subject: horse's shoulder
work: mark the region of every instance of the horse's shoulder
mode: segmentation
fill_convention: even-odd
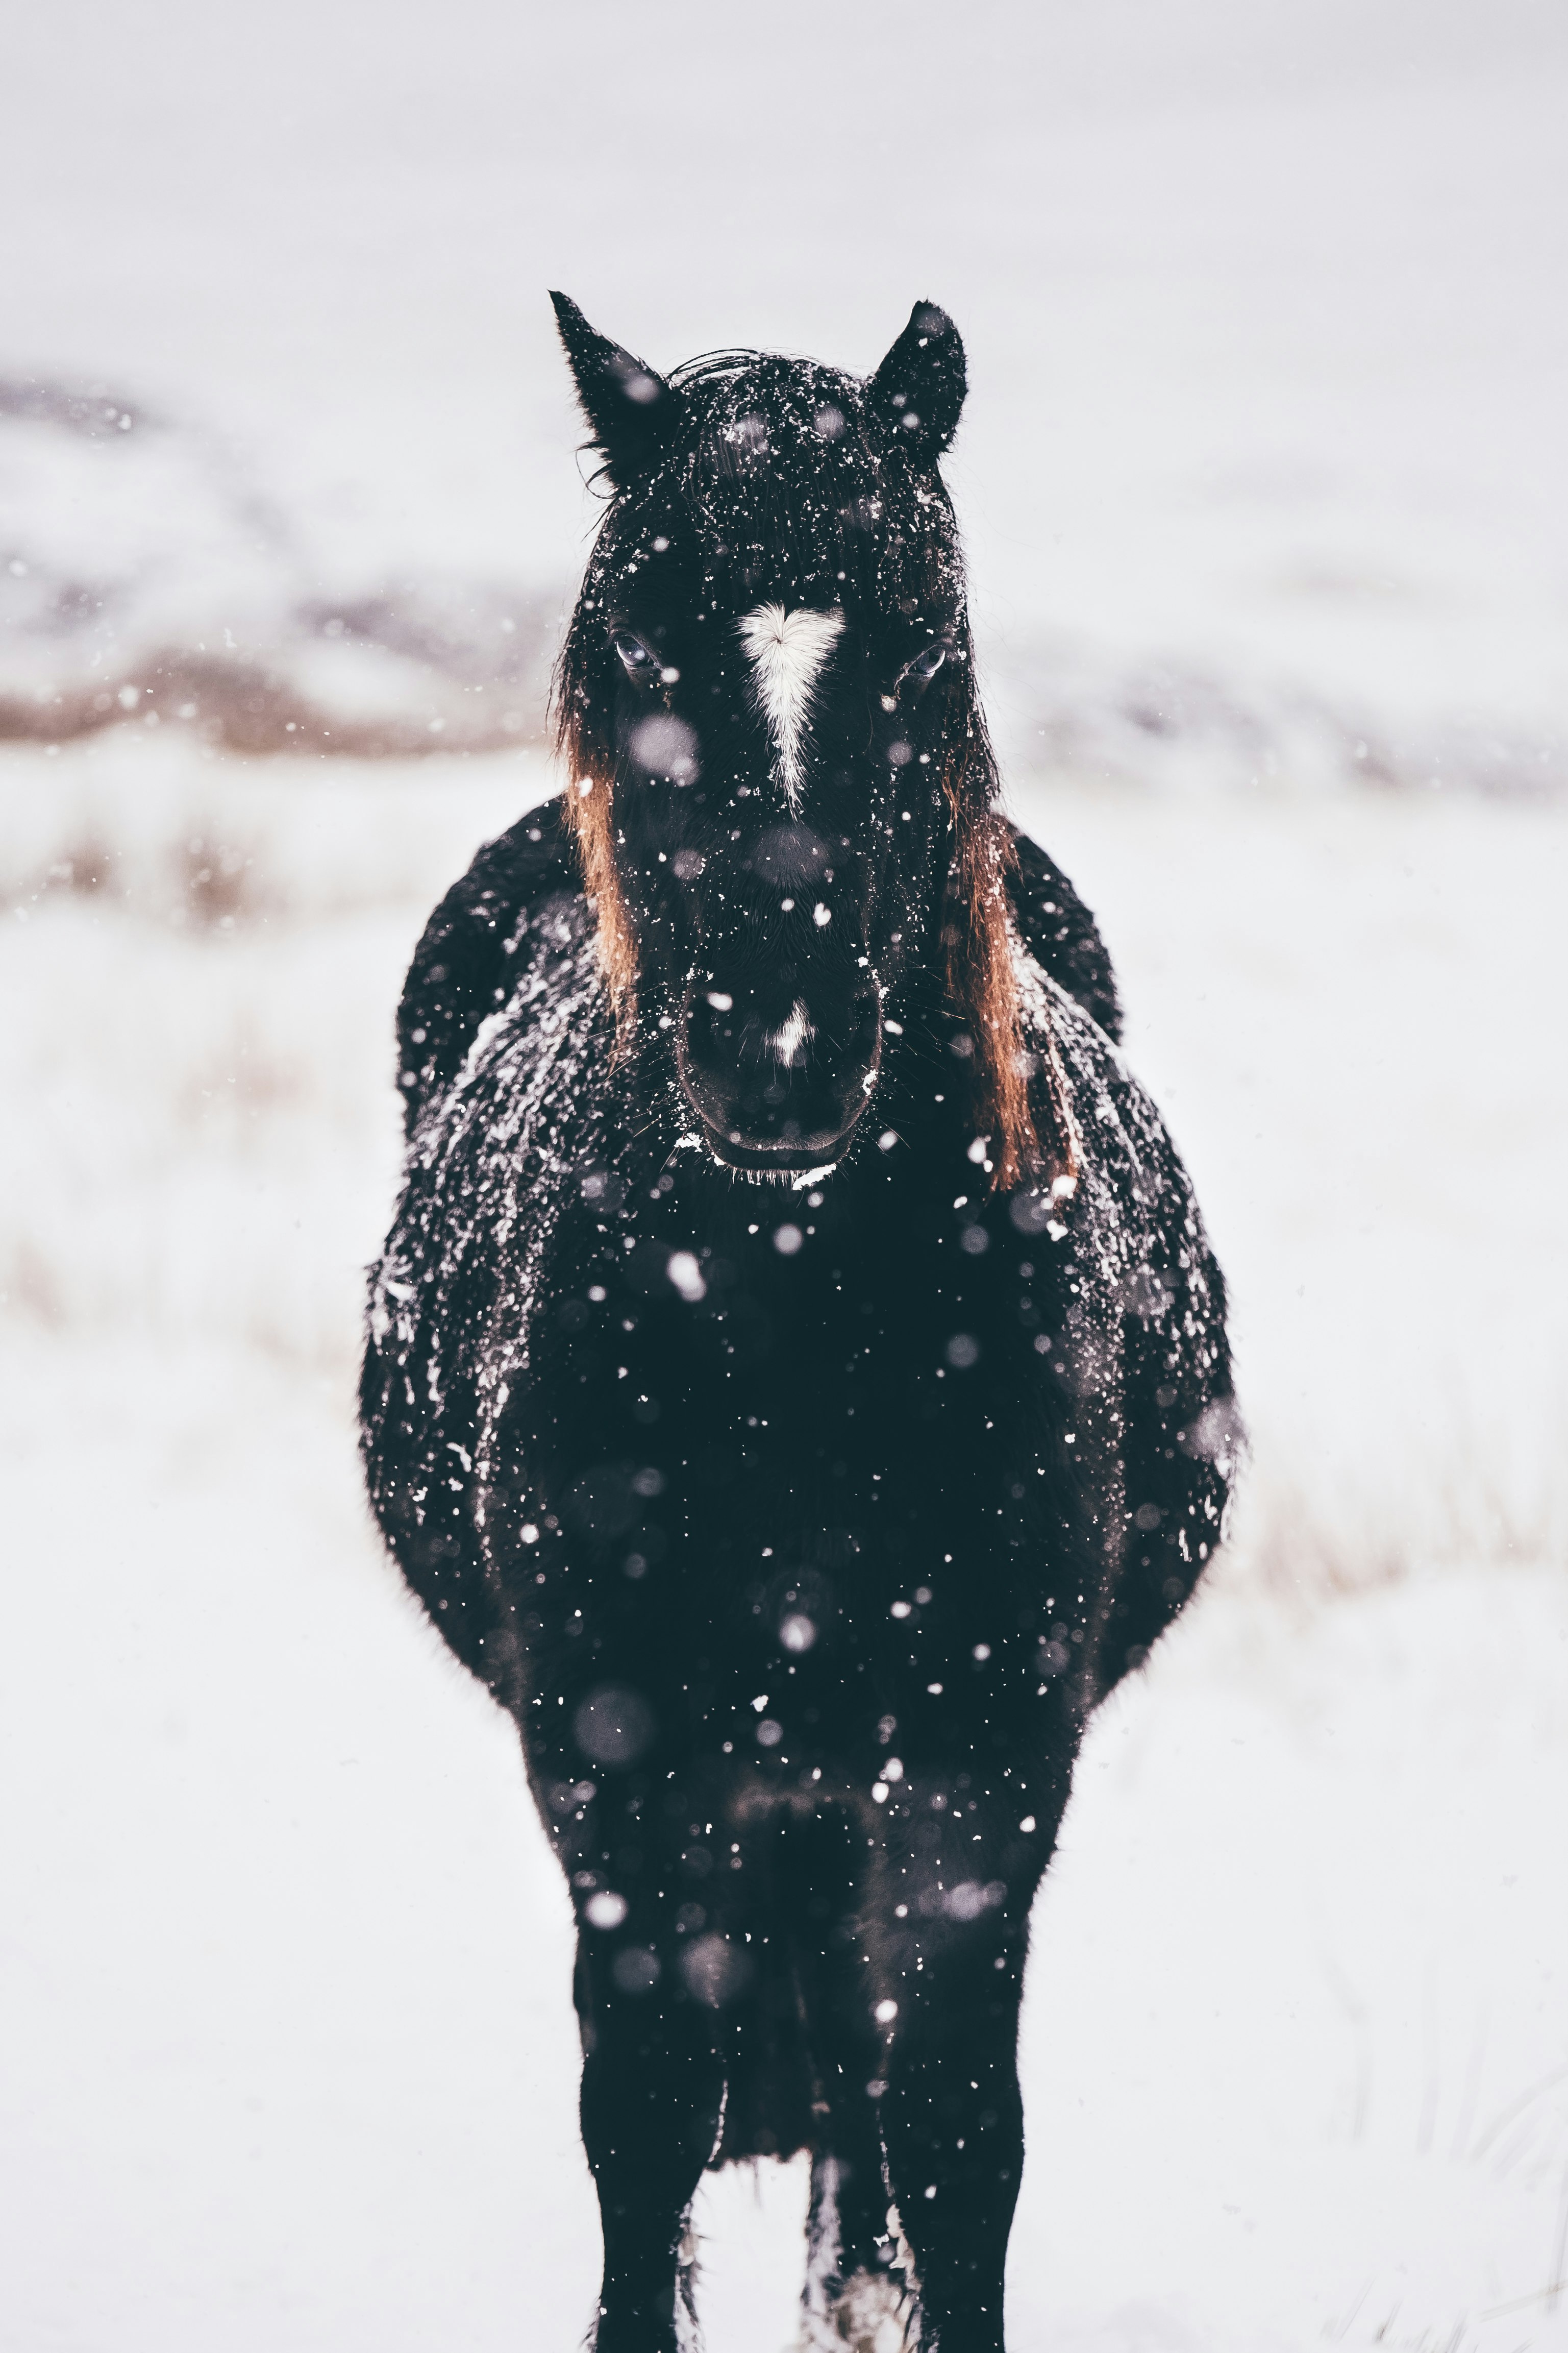
[[[1146,1262],[1194,1249],[1210,1263],[1188,1172],[1156,1103],[1130,1067],[1120,1046],[1075,995],[1029,950],[1021,946],[1016,963],[1025,1039],[1036,1063],[1030,1095],[1039,1133],[1061,1135],[1063,1089],[1079,1171],[1072,1219],[1085,1231],[1092,1229],[1108,1263],[1118,1258]]]
[[[1036,961],[1114,1042],[1121,1039],[1122,1015],[1113,967],[1094,917],[1060,868],[1029,836],[1015,826],[1012,831],[1016,862],[1008,879],[1014,918],[1023,943]]]
[[[479,851],[465,875],[447,892],[426,923],[407,974],[398,1014],[399,1083],[405,1100],[406,1125],[411,1132],[426,1104],[455,1079],[483,1021],[507,1002],[534,948],[541,919],[565,896],[581,900],[582,881],[558,796],[542,804]]]

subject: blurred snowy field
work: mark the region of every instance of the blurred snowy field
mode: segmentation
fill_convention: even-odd
[[[0,2192],[10,2227],[0,2337],[32,2353],[410,2353],[436,2343],[568,2353],[589,2319],[598,2234],[575,2130],[569,1920],[505,1725],[443,1656],[376,1551],[359,1498],[350,1410],[360,1283],[396,1176],[389,1010],[424,913],[476,845],[552,783],[537,755],[374,763],[224,760],[146,732],[0,755],[4,1306],[0,1320],[7,1511],[0,2017],[8,2082]],[[1031,2146],[1012,2270],[1018,2353],[1293,2353],[1325,2342],[1466,2353],[1568,2345],[1568,2021],[1562,1825],[1568,1813],[1563,1146],[1568,1066],[1548,1045],[1568,976],[1561,908],[1568,818],[1552,808],[1319,790],[1177,799],[1059,776],[1013,796],[1096,906],[1123,975],[1132,1060],[1166,1104],[1234,1283],[1240,1374],[1258,1447],[1235,1549],[1206,1599],[1095,1728],[1037,1922],[1024,2052]],[[710,2353],[784,2353],[798,2280],[799,2171],[715,2181],[703,2197]]]
[[[0,734],[70,734],[132,709],[251,750],[300,739],[400,750],[429,736],[500,745],[538,727],[544,651],[585,527],[573,450],[581,436],[544,292],[563,286],[601,326],[661,366],[722,343],[785,348],[868,372],[921,298],[945,303],[968,341],[973,394],[949,470],[973,554],[980,635],[1004,740],[1084,768],[1171,782],[1304,769],[1560,792],[1568,775],[1568,16],[1555,0],[976,0],[958,18],[932,0],[810,0],[739,26],[711,0],[597,0],[590,11],[363,0],[160,0],[149,9],[58,0],[10,24],[0,97]]]

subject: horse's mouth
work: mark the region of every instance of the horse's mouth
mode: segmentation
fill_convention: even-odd
[[[798,1187],[833,1173],[847,1151],[858,1124],[858,1118],[836,1137],[810,1138],[766,1145],[746,1141],[735,1134],[722,1134],[704,1118],[701,1123],[704,1139],[714,1160],[749,1181],[760,1184],[784,1184]]]

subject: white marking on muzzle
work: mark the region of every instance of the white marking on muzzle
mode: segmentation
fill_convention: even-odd
[[[804,999],[797,998],[785,1020],[766,1042],[783,1067],[794,1067],[802,1049],[816,1033],[809,1017],[809,1009]]]
[[[782,604],[769,603],[742,617],[737,625],[743,648],[752,666],[755,700],[767,723],[777,764],[777,776],[793,814],[797,812],[805,775],[805,745],[820,673],[845,624],[842,611],[799,608],[788,612]]]

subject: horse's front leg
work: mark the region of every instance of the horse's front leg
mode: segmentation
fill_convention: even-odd
[[[672,2353],[678,2343],[681,2245],[691,2200],[718,2138],[723,2104],[723,2065],[715,2041],[713,2010],[691,1997],[679,1967],[679,1946],[662,1901],[633,1905],[618,1924],[596,1926],[590,1897],[580,1930],[575,1990],[585,2052],[581,2094],[582,2135],[599,2200],[604,2243],[604,2271],[595,2345],[597,2353]]]
[[[909,2300],[903,2277],[894,2267],[879,2108],[885,2039],[867,1999],[865,1957],[848,1922],[818,1950],[803,1953],[801,1968],[810,2026],[814,2126],[807,2265],[803,2303],[803,2353],[873,2353],[873,2348],[902,2341]]]
[[[882,1924],[877,1975],[889,2035],[881,2117],[891,2193],[913,2263],[921,2317],[920,2344],[929,2353],[1003,2353],[1005,2261],[1024,2156],[1022,2102],[1016,2065],[1018,2022],[1030,1905],[1056,1825],[1042,1822],[1022,1840],[1015,1819],[977,1826],[974,1813],[949,1814],[940,1841],[911,1847],[902,1876],[909,1890],[907,1916]]]

